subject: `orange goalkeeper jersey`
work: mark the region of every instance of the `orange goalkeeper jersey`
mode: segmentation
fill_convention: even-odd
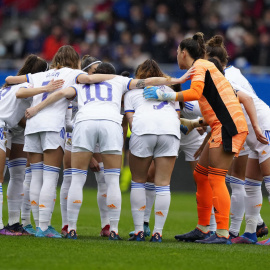
[[[225,142],[233,136],[239,133],[248,131],[246,120],[240,104],[232,87],[228,81],[212,62],[202,59],[200,59],[194,62],[195,74],[191,76],[191,89],[182,92],[184,97],[184,101],[194,100],[194,93],[199,102],[200,107],[203,117],[213,130],[221,126],[223,144]]]

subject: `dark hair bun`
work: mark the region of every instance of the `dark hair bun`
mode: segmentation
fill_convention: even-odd
[[[210,39],[207,43],[208,46],[213,47],[218,47],[223,46],[223,37],[220,35],[216,35]]]
[[[121,74],[121,76],[128,77],[130,76],[130,72],[126,71],[123,71]]]
[[[192,36],[193,40],[197,40],[196,41],[200,39],[202,40],[204,36],[204,34],[200,32],[197,32],[194,36],[193,34],[193,38]]]

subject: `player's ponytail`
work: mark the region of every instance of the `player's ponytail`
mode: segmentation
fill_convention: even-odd
[[[223,37],[219,35],[216,35],[206,42],[206,53],[208,57],[214,57],[218,58],[222,65],[225,66],[227,65],[229,57],[224,44]]]
[[[182,50],[186,49],[190,56],[195,60],[202,58],[203,60],[205,57],[205,53],[206,51],[204,37],[203,33],[199,32],[197,32],[192,38],[188,38],[183,40],[179,45],[181,50]]]

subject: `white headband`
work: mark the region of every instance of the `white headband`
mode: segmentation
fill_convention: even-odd
[[[92,63],[82,69],[82,71],[83,71],[95,64],[100,63],[102,62],[100,61],[96,61]]]

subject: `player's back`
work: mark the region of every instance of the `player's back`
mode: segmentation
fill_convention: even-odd
[[[132,79],[120,76],[116,76],[115,78],[100,83],[92,84],[77,84],[73,86],[77,93],[78,111],[76,115],[76,123],[83,121],[92,119],[99,120],[110,120],[121,124],[123,116],[120,114],[121,106],[121,102],[122,96],[128,89],[128,85],[131,80]]]
[[[25,134],[29,134],[37,132],[48,131],[54,131],[59,132],[65,125],[65,116],[66,112],[69,102],[67,99],[60,99],[60,100],[52,104],[45,108],[33,117],[27,121],[26,130]],[[80,70],[73,69],[69,68],[62,68],[60,69],[54,69],[44,72],[33,74],[28,74],[28,81],[36,87],[47,85],[52,79],[56,80],[63,79],[64,83],[62,89],[66,88],[76,83],[77,78],[79,75],[85,73]],[[33,97],[33,101],[32,106],[35,106],[41,102],[46,99],[49,93],[45,92],[47,93],[40,94]]]
[[[135,89],[127,93],[126,93],[124,101],[125,108],[125,112],[134,112],[133,119],[132,128],[132,132],[138,135],[149,134],[171,134],[175,135],[180,139],[180,123],[178,115],[176,111],[177,110],[179,111],[179,102],[169,102],[165,101],[161,102],[156,100],[148,100],[144,99],[143,94],[143,89]],[[173,90],[166,86],[159,86],[165,92],[172,92]]]
[[[211,128],[220,126],[221,123],[227,131],[230,136],[233,136],[239,133],[247,130],[246,121],[239,102],[232,88],[232,87],[228,81],[212,62],[203,59],[199,59],[194,63],[195,71],[195,75],[192,75],[192,82],[197,81],[201,81],[205,83],[203,94],[199,100],[199,103],[202,114],[207,122],[211,127]]]
[[[32,98],[22,99],[17,99],[16,96],[16,92],[21,88],[26,88],[30,87],[30,83],[24,83],[16,85],[10,86],[3,88],[0,89],[0,123],[1,127],[2,126],[4,122],[9,128],[15,127],[24,115],[25,111],[30,105],[32,101]]]

